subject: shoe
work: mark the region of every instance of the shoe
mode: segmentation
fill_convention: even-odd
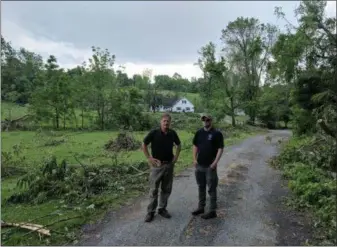
[[[170,217],[171,219],[171,216],[166,209],[159,209],[158,212],[158,214],[165,218],[169,219]]]
[[[210,211],[212,212],[209,212],[205,214],[202,215],[201,218],[206,219],[216,218],[217,216],[216,212],[214,211]]]
[[[151,222],[152,221],[154,217],[154,213],[148,213],[145,218],[145,222]]]
[[[199,208],[195,210],[191,213],[193,214],[191,215],[196,216],[204,213],[204,208]]]

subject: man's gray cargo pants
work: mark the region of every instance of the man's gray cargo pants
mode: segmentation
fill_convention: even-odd
[[[149,179],[150,185],[150,202],[147,209],[148,213],[154,213],[158,205],[158,195],[159,185],[161,189],[159,204],[159,209],[166,209],[169,196],[170,196],[172,189],[173,180],[174,172],[173,174],[174,169],[174,165],[171,163],[163,163],[162,166],[158,167],[152,167],[151,170]]]
[[[195,174],[198,187],[199,197],[199,203],[198,208],[205,208],[206,204],[206,185],[208,188],[208,193],[210,197],[210,205],[209,210],[211,211],[215,211],[217,207],[217,194],[218,178],[217,171],[216,169],[212,169],[209,167],[205,167],[198,164],[195,171]]]

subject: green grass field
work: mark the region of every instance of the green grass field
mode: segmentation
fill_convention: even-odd
[[[100,218],[108,209],[112,209],[124,204],[136,196],[140,196],[140,192],[131,190],[120,194],[109,192],[98,196],[78,206],[73,206],[65,205],[64,201],[60,200],[49,201],[41,204],[4,204],[5,200],[12,195],[20,191],[16,185],[19,177],[3,178],[1,184],[2,206],[1,212],[2,218],[5,222],[23,222],[32,221],[32,223],[47,225],[61,218],[88,215],[87,217],[71,220],[56,224],[50,227],[55,233],[49,238],[42,237],[41,240],[36,233],[26,235],[28,230],[16,230],[9,238],[9,230],[5,229],[2,232],[2,238],[7,240],[2,244],[9,245],[42,245],[59,244],[67,242],[68,238],[76,233],[80,226],[85,223],[92,222]],[[55,155],[59,161],[64,158],[71,164],[76,164],[75,155],[83,163],[88,165],[113,164],[112,154],[104,149],[104,145],[108,140],[117,136],[117,132],[55,132],[49,131],[44,133],[40,133],[29,131],[2,132],[2,152],[12,152],[14,147],[19,147],[19,152],[21,157],[25,157],[23,164],[18,164],[18,166],[23,166],[27,170],[32,170],[41,166],[43,160],[51,155]],[[192,161],[192,146],[191,144],[193,133],[185,131],[177,131],[182,141],[182,149],[180,158],[176,165],[176,173],[178,173],[191,165]],[[133,151],[120,153],[118,156],[119,162],[137,162],[146,160],[140,149]],[[226,147],[256,133],[255,130],[233,132],[229,138],[225,140]],[[94,202],[104,205],[99,208],[91,210],[85,209],[88,205]],[[134,136],[137,140],[141,141],[146,132],[135,132]],[[47,214],[52,214],[47,217],[38,218]],[[65,238],[64,233],[65,232],[70,235]],[[58,145],[49,145],[52,143],[58,143]],[[57,232],[62,232],[62,234],[57,234]]]

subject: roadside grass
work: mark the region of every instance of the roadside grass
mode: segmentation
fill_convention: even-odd
[[[107,210],[116,209],[122,205],[132,201],[132,199],[142,194],[147,190],[127,189],[123,192],[108,190],[103,193],[78,203],[68,204],[63,200],[54,200],[39,204],[28,203],[12,204],[6,204],[6,199],[23,189],[17,188],[18,177],[3,178],[1,184],[2,205],[1,212],[3,222],[29,222],[37,224],[48,225],[59,220],[70,219],[50,226],[52,237],[46,237],[40,236],[36,233],[27,234],[28,230],[12,229],[3,228],[2,235],[2,245],[53,245],[69,243],[76,244],[76,238],[82,225],[95,222],[103,217]],[[2,132],[2,152],[11,152],[15,149],[24,162],[18,165],[27,170],[33,170],[41,166],[43,161],[54,154],[60,162],[63,158],[70,164],[77,164],[76,157],[84,164],[93,166],[105,164],[111,166],[116,162],[131,163],[146,161],[140,149],[128,152],[112,153],[104,149],[104,145],[110,138],[116,138],[118,131],[94,132],[47,131],[43,132],[24,131]],[[178,173],[192,165],[192,143],[193,133],[189,131],[177,130],[182,142],[182,151],[174,172]],[[225,141],[226,146],[234,144],[246,138],[264,130],[249,127],[240,129],[232,129],[228,131]],[[147,132],[133,132],[134,137],[141,142]]]

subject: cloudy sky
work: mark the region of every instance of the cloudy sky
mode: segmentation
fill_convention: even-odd
[[[68,68],[80,64],[91,55],[90,47],[94,45],[103,48],[108,48],[110,52],[116,55],[116,63],[125,65],[127,74],[131,76],[136,73],[141,73],[146,68],[152,69],[153,74],[164,74],[173,75],[175,71],[187,78],[201,75],[200,70],[193,64],[197,61],[199,48],[210,41],[218,43],[222,29],[230,22],[240,16],[249,17],[257,17],[263,22],[268,22],[284,26],[273,14],[275,6],[282,6],[289,20],[295,20],[293,11],[298,2],[292,1],[279,2],[275,1],[245,2],[217,1],[177,2],[160,1],[143,2],[89,1],[38,1],[34,2],[24,1],[6,1],[1,3],[1,34],[16,47],[23,47],[40,54],[45,58],[51,54],[56,56],[61,66]],[[329,2],[327,9],[328,15],[336,15],[336,2]]]

